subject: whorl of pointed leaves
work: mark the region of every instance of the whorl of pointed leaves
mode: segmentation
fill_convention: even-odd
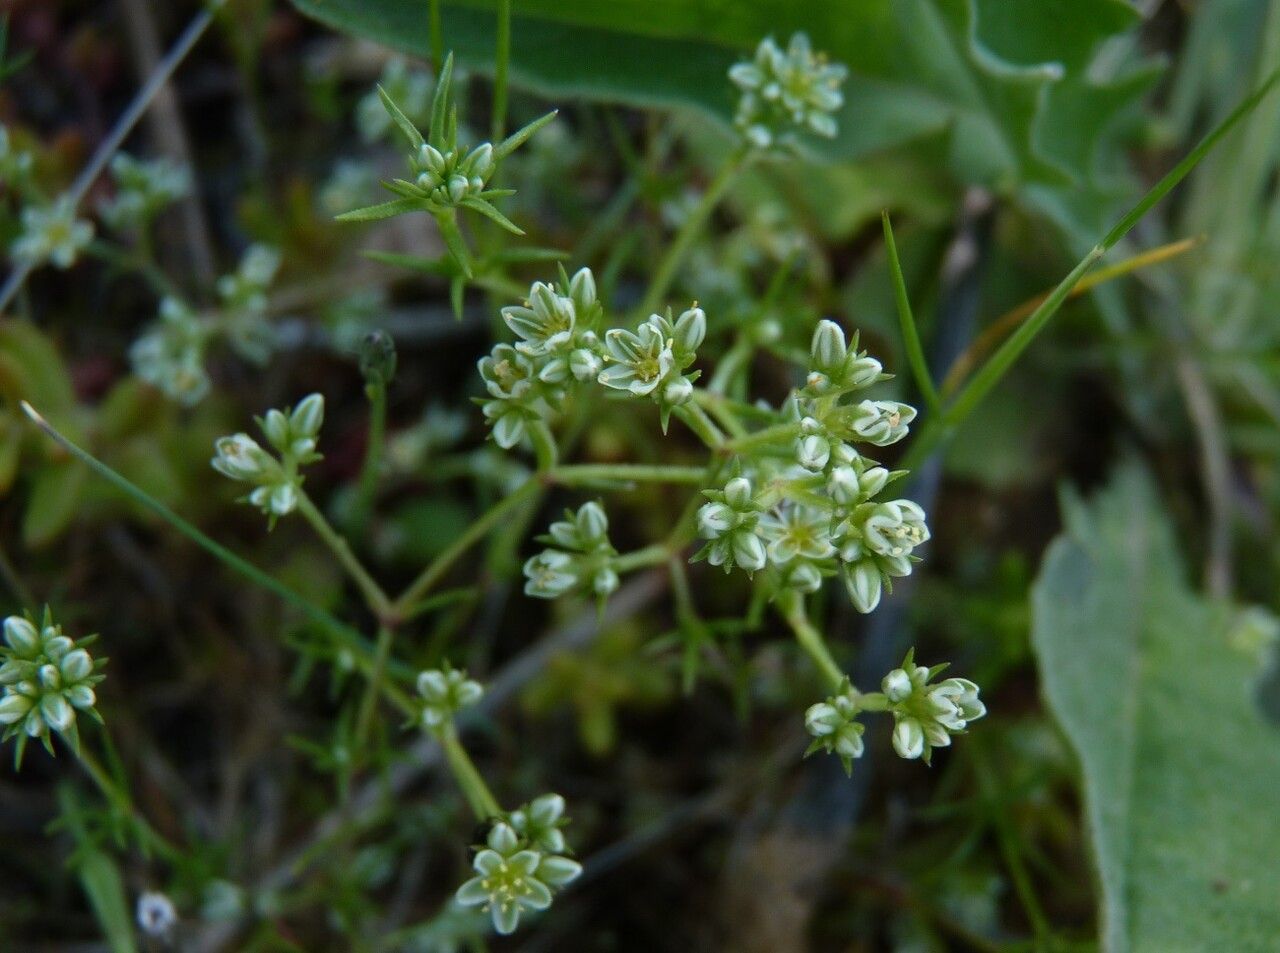
[[[84,648],[97,638],[93,635],[75,642],[54,623],[47,607],[40,623],[29,617],[9,616],[3,622],[4,645],[0,647],[0,683],[5,691],[0,703],[0,724],[5,725],[4,740],[16,737],[15,764],[20,765],[27,741],[38,737],[52,755],[51,732],[59,733],[78,752],[77,712],[102,721],[95,708],[96,697],[93,687],[104,678],[100,671],[106,663],[105,658],[95,661]]]
[[[490,188],[488,184],[504,159],[556,116],[555,110],[533,121],[497,144],[487,142],[468,148],[458,143],[458,118],[452,90],[453,56],[448,54],[436,85],[425,136],[381,86],[378,91],[382,104],[395,125],[407,139],[412,150],[408,158],[409,177],[383,181],[383,186],[398,198],[385,203],[349,211],[338,216],[339,221],[366,222],[419,211],[433,215],[450,254],[459,270],[469,278],[472,274],[472,257],[456,221],[458,210],[468,210],[492,220],[511,233],[523,236],[523,231],[498,210],[492,201],[514,195],[514,190]]]

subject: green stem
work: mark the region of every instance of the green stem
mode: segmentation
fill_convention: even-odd
[[[511,0],[499,0],[497,14],[494,87],[492,106],[492,124],[491,141],[496,144],[503,140],[507,105],[507,79],[511,40]]]
[[[175,529],[227,566],[296,609],[306,618],[334,636],[351,650],[366,667],[370,665],[369,652],[365,639],[358,633],[296,592],[206,535],[192,524],[65,437],[24,400],[22,406],[25,413],[47,435],[84,464],[131,499],[157,515]],[[392,686],[387,686],[385,694],[403,711],[410,713],[414,709],[407,698]]]
[[[441,20],[441,0],[429,0],[429,21],[431,54],[434,68],[439,72],[444,62],[443,39],[443,32]]]
[[[393,630],[388,626],[384,625],[380,627],[375,647],[373,663],[367,679],[358,714],[355,732],[355,755],[358,759],[364,755],[377,699],[381,692],[388,658],[393,640]]]
[[[883,211],[882,221],[886,250],[904,344],[910,366],[918,388],[929,410],[935,413],[940,409],[940,398],[929,371],[910,304],[888,213]]]
[[[806,651],[820,671],[831,685],[833,691],[838,691],[845,681],[846,674],[835,661],[821,633],[810,621],[807,615],[802,597],[792,591],[779,596],[778,606],[794,633],[798,644]]]
[[[705,391],[720,396],[726,393],[729,385],[754,353],[754,344],[748,335],[740,332],[736,337],[734,342],[718,363]]]
[[[613,559],[611,564],[617,573],[622,573],[663,563],[672,557],[672,548],[667,543],[658,543],[619,556]]]
[[[739,419],[732,406],[731,401],[722,393],[694,388],[694,398],[697,403],[707,409],[718,423],[722,427],[735,439],[748,436],[748,431]]]
[[[741,453],[757,449],[768,445],[788,442],[795,439],[800,433],[800,426],[796,423],[783,423],[763,428],[746,436],[732,439],[726,442],[723,447],[725,452]]]
[[[141,840],[172,864],[183,859],[183,853],[155,830],[136,808],[128,792],[116,784],[108,771],[87,749],[82,747],[76,753],[79,763],[115,810],[130,817]]]
[[[538,420],[528,427],[528,431],[534,448],[538,471],[544,473],[550,471],[555,467],[558,457],[558,452],[556,442],[545,420]]]
[[[455,727],[451,722],[440,732],[439,737],[449,768],[469,805],[479,821],[485,821],[502,815],[503,811],[460,741]]]
[[[611,481],[672,483],[702,486],[706,477],[706,468],[691,466],[624,464],[580,464],[558,466],[548,471],[547,481],[564,486],[578,486]]]
[[[695,401],[674,408],[674,414],[681,420],[711,449],[716,450],[725,445],[725,437],[716,424],[711,420],[703,409]]]
[[[447,549],[435,558],[393,603],[391,607],[393,616],[402,618],[413,614],[416,605],[466,551],[482,539],[512,511],[517,509],[540,489],[538,480],[531,480],[522,487],[496,504],[476,521]]]
[[[364,529],[371,515],[376,494],[386,429],[386,384],[374,383],[368,386],[370,410],[367,448],[358,480],[356,501],[353,510],[352,525],[357,532]]]
[[[659,263],[638,311],[643,316],[656,311],[665,297],[692,244],[698,236],[712,212],[745,164],[749,153],[746,147],[738,147],[719,171],[673,239]]]
[[[336,532],[304,490],[298,489],[298,510],[334,554],[347,573],[360,589],[371,612],[380,619],[385,619],[391,615],[391,600],[358,560],[344,537]]]

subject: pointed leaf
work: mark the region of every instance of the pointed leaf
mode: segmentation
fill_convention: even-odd
[[[383,88],[380,84],[377,91],[383,105],[397,126],[409,141],[415,152],[425,141],[421,133],[413,123],[400,109]]]

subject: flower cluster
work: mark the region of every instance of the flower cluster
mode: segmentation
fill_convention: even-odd
[[[824,54],[813,52],[807,34],[796,32],[784,52],[771,36],[760,41],[752,61],[737,64],[730,69],[729,78],[742,91],[734,123],[750,144],[762,150],[787,141],[793,128],[800,127],[827,138],[836,136],[837,125],[833,114],[844,104],[840,88],[849,71],[841,64],[828,62]]]
[[[498,344],[477,366],[490,398],[482,402],[483,413],[492,426],[494,441],[505,450],[513,447],[523,438],[530,423],[549,419],[564,401],[572,384],[594,379],[602,367],[598,330],[604,311],[597,300],[594,276],[585,268],[554,286],[539,281],[533,284],[524,305],[503,307],[502,318],[519,340],[514,344]]]
[[[853,604],[860,612],[872,612],[892,578],[908,575],[916,558],[912,551],[930,538],[923,511],[910,500],[875,501],[877,496],[902,473],[889,471],[854,447],[858,442],[884,447],[905,437],[916,410],[904,403],[863,399],[847,403],[843,399],[886,378],[880,363],[847,343],[843,331],[832,321],[821,321],[813,336],[806,382],[786,402],[777,440],[790,440],[790,454],[781,458],[773,451],[745,454],[737,461],[741,474],[721,491],[703,491],[711,500],[698,511],[698,529],[707,544],[696,556],[727,568],[737,566],[753,573],[768,568],[770,585],[803,593],[817,592],[826,577],[841,574]]]
[[[563,837],[558,829],[564,801],[557,795],[547,795],[494,824],[487,837],[485,846],[477,851],[473,862],[474,876],[459,887],[455,896],[461,905],[479,907],[489,913],[495,930],[502,935],[512,934],[517,928],[522,912],[544,910],[550,906],[555,892],[577,878],[583,870],[578,862],[562,854]]]
[[[935,684],[929,682],[949,666],[944,664],[929,668],[915,665],[912,649],[899,667],[887,674],[882,681],[880,693],[859,693],[846,682],[835,695],[809,708],[805,716],[806,729],[814,739],[805,755],[821,750],[838,755],[847,773],[851,772],[852,760],[862,755],[864,726],[856,719],[863,712],[890,711],[894,718],[892,743],[896,752],[905,759],[922,759],[929,764],[933,748],[950,746],[952,735],[963,733],[968,723],[984,716],[987,710],[978,697],[979,689],[974,682],[961,678],[950,678]]]
[[[63,270],[72,267],[79,255],[92,240],[94,231],[92,223],[76,218],[74,204],[65,196],[44,207],[28,206],[22,212],[23,233],[10,245],[14,260],[36,268],[48,262]]]
[[[210,381],[205,365],[208,348],[217,339],[225,339],[234,351],[246,360],[260,365],[266,362],[276,345],[275,333],[267,318],[268,303],[266,293],[280,267],[280,253],[272,247],[256,244],[247,249],[236,271],[220,278],[217,285],[221,305],[201,314],[176,297],[168,296],[160,302],[159,317],[130,347],[130,359],[135,373],[170,398],[187,406],[195,405],[209,393]]]
[[[693,396],[693,384],[699,373],[685,374],[696,358],[696,351],[706,335],[706,315],[696,304],[673,320],[669,308],[666,315],[653,314],[634,332],[621,328],[610,329],[605,336],[605,358],[607,365],[598,377],[599,384],[640,397],[650,396],[658,404],[664,433],[673,409],[689,402]]]
[[[56,625],[47,608],[41,624],[20,616],[8,616],[3,623],[5,645],[0,648],[0,683],[5,689],[0,704],[0,723],[6,726],[4,740],[17,737],[16,760],[19,764],[28,738],[40,738],[51,754],[50,731],[59,732],[73,748],[78,748],[77,710],[100,720],[95,708],[96,697],[93,686],[104,678],[99,672],[106,660],[94,661],[84,647],[92,642],[94,637],[82,639],[79,646]]]
[[[163,208],[188,194],[191,187],[191,178],[188,169],[166,158],[144,161],[120,152],[110,163],[115,186],[115,196],[100,203],[98,210],[100,217],[110,228],[121,231],[143,227]]]
[[[433,95],[427,134],[423,134],[387,90],[379,86],[378,95],[391,121],[401,130],[414,150],[409,157],[410,178],[383,182],[384,187],[399,198],[393,201],[351,211],[338,216],[339,221],[371,221],[416,211],[426,211],[434,216],[451,255],[462,274],[471,275],[470,257],[456,223],[457,210],[464,208],[485,216],[516,235],[524,233],[492,204],[492,200],[512,195],[510,190],[488,188],[487,184],[503,160],[556,115],[553,111],[534,121],[496,145],[487,142],[468,148],[459,144],[456,107],[452,95],[453,58],[451,53],[446,59]]]
[[[547,535],[538,538],[550,547],[529,559],[523,567],[527,579],[524,591],[529,597],[554,598],[580,586],[603,600],[618,588],[619,576],[611,561],[618,554],[608,539],[608,520],[603,508],[598,502],[591,501],[582,505],[576,513],[566,510],[565,519],[552,524]]]
[[[590,270],[584,267],[570,279],[563,275],[556,285],[535,281],[524,304],[502,308],[502,317],[518,340],[513,344],[499,344],[477,365],[490,398],[482,401],[484,415],[492,426],[494,439],[503,449],[515,446],[535,422],[548,421],[564,403],[570,391],[580,384],[593,383],[633,397],[652,399],[658,405],[664,433],[672,411],[693,399],[693,383],[700,373],[688,371],[706,334],[707,315],[695,305],[677,316],[653,314],[635,330],[612,328],[601,334],[605,310],[597,299],[595,280]]]
[[[895,719],[893,743],[896,752],[905,759],[921,758],[929,764],[932,748],[950,746],[952,735],[963,733],[968,723],[984,716],[987,710],[978,697],[979,687],[970,680],[953,677],[931,685],[930,681],[947,668],[946,664],[928,668],[914,664],[913,651],[908,653],[901,666],[884,677],[881,688]]]
[[[484,693],[481,684],[468,678],[466,671],[453,669],[446,664],[442,668],[421,671],[417,679],[417,688],[421,701],[421,725],[432,731],[439,731],[449,723],[461,708],[477,703]]]
[[[214,468],[231,479],[254,484],[255,488],[244,499],[269,516],[272,526],[277,518],[293,511],[297,506],[303,478],[299,471],[300,467],[322,459],[316,449],[319,432],[323,421],[324,401],[321,394],[313,394],[301,400],[289,413],[274,408],[256,421],[271,445],[279,454],[278,460],[244,432],[215,440],[216,454],[211,462]]]
[[[399,107],[400,111],[414,123],[422,123],[428,119],[431,102],[431,78],[424,70],[410,68],[402,57],[395,56],[387,62],[376,87],[360,100],[356,109],[356,126],[364,143],[371,143],[381,139],[393,129],[393,120],[382,101],[380,90]]]

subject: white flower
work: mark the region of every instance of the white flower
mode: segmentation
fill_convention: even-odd
[[[139,927],[146,936],[154,938],[167,938],[177,923],[177,913],[171,900],[164,893],[149,891],[140,895],[137,903],[136,916]]]
[[[73,264],[81,251],[89,244],[93,236],[93,225],[89,222],[75,218],[75,207],[66,196],[43,208],[27,207],[22,211],[23,234],[12,244],[11,249],[14,259],[34,267],[50,262],[64,271]]]

